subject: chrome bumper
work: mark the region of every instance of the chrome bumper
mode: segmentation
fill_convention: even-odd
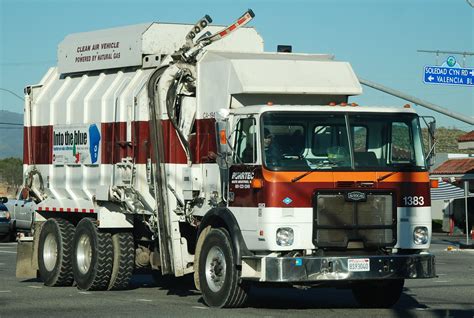
[[[399,279],[404,278],[408,279],[431,278],[435,277],[435,259],[434,255],[428,254],[417,254],[415,255],[366,256],[348,257],[315,257],[311,256],[305,257],[265,257],[258,260],[254,258],[244,259],[244,263],[251,262],[255,262],[260,263],[260,276],[258,280],[264,282],[307,282],[330,281],[375,280],[382,279]],[[348,259],[368,259],[370,263],[369,269],[365,271],[350,271],[348,265]]]

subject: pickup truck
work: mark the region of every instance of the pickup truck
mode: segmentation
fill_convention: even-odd
[[[35,221],[36,215],[36,204],[29,194],[29,191],[24,191],[27,189],[23,189],[23,190],[19,192],[17,200],[9,200],[5,204],[10,214],[10,223],[12,236],[15,237],[17,233],[23,233],[27,235],[31,234],[33,222]]]

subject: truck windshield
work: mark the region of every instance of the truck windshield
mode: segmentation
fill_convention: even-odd
[[[426,165],[423,151],[421,131],[417,114],[389,114],[359,113],[339,114],[291,112],[268,112],[263,114],[261,118],[263,162],[266,167],[271,170],[305,171],[310,170],[362,170],[366,171],[426,170]]]

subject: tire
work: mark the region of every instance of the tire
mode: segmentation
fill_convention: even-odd
[[[135,252],[134,239],[132,233],[126,232],[122,232],[120,233],[116,233],[112,235],[113,253],[113,263],[111,276],[108,288],[108,290],[119,290],[126,289],[128,286],[134,270],[135,258]]]
[[[397,303],[403,291],[404,279],[397,280],[373,281],[356,283],[352,288],[352,290],[354,297],[360,306],[366,308],[389,308]]]
[[[72,264],[74,276],[78,288],[84,290],[104,290],[108,288],[111,277],[113,262],[113,250],[112,239],[110,233],[99,232],[93,219],[89,218],[84,218],[77,225],[73,244],[74,248]]]
[[[51,218],[46,221],[43,226],[39,237],[38,254],[38,264],[40,276],[46,286],[71,286],[73,282],[72,261],[72,245],[75,229],[73,225],[67,220],[59,218]]]
[[[248,291],[248,284],[241,282],[240,273],[237,269],[235,257],[233,251],[234,248],[232,244],[228,233],[225,229],[219,228],[212,228],[206,236],[203,243],[199,260],[199,278],[200,286],[205,303],[210,307],[229,308],[234,308],[243,306],[247,299]]]

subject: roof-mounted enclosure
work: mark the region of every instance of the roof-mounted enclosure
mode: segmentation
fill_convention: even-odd
[[[68,35],[58,46],[58,67],[61,74],[118,68],[146,66],[145,56],[155,56],[159,59],[174,52],[183,46],[186,35],[193,26],[189,24],[149,23]],[[256,52],[263,52],[263,40],[254,28],[244,27],[235,31],[232,35],[214,43],[208,46],[207,49],[223,51]],[[224,26],[209,25],[204,31],[214,33],[220,31]]]

